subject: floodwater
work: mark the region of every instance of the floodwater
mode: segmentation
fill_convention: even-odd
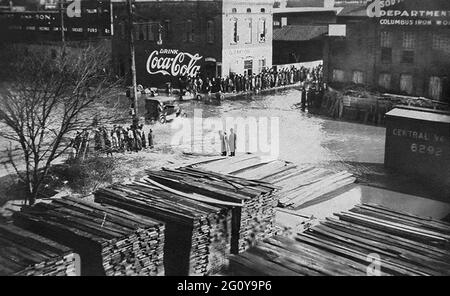
[[[230,100],[224,101],[219,105],[206,104],[194,101],[185,102],[180,104],[187,116],[183,123],[176,121],[171,124],[158,128],[159,132],[165,135],[165,141],[171,141],[173,145],[181,147],[187,152],[210,153],[219,152],[218,131],[223,130],[229,131],[229,127],[234,127],[238,141],[238,152],[251,152],[271,155],[297,164],[308,163],[318,164],[359,162],[364,163],[383,163],[384,157],[384,146],[385,128],[333,120],[304,112],[294,107],[300,100],[299,91],[293,89],[274,94],[261,96],[255,96],[250,100]],[[179,140],[180,131],[187,126],[191,133],[191,138],[186,141]],[[222,125],[229,120],[234,121],[234,125]],[[256,123],[257,129],[252,126],[251,122]],[[198,126],[202,120],[202,127]]]

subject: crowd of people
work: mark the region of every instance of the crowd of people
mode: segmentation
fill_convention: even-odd
[[[154,147],[154,135],[152,129],[149,129],[148,133],[145,132],[143,124],[136,126],[124,127],[120,125],[115,125],[109,130],[104,126],[96,128],[90,131],[86,130],[77,133],[71,142],[70,147],[71,148],[70,155],[71,158],[84,158],[90,147],[91,137],[93,132],[94,151],[101,153],[105,153],[110,156],[114,152],[137,152],[146,149],[150,149]]]
[[[298,68],[294,66],[287,68],[277,70],[273,69],[264,69],[260,74],[231,74],[227,77],[211,78],[198,75],[194,78],[186,77],[179,77],[179,87],[182,92],[187,91],[194,94],[201,93],[228,93],[251,92],[258,92],[262,90],[272,88],[289,85],[301,82],[307,83],[314,87],[319,88],[323,83],[323,69],[321,64],[319,66],[311,68],[302,67]]]

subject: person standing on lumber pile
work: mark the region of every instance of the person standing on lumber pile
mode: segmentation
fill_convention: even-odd
[[[227,156],[227,141],[226,131],[224,134],[224,132],[220,130],[219,132],[219,136],[221,144],[221,155],[223,156]]]
[[[236,144],[236,140],[237,138],[235,133],[234,132],[233,128],[230,128],[230,134],[228,138],[229,149],[230,151],[230,156],[235,156]]]

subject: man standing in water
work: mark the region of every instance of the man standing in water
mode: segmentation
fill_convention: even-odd
[[[235,156],[236,146],[236,138],[237,138],[235,133],[234,132],[233,128],[230,129],[230,134],[228,138],[229,149],[230,151],[230,156]]]

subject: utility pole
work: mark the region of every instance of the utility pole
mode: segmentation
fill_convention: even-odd
[[[128,25],[129,39],[130,61],[130,66],[132,87],[132,91],[130,92],[130,96],[132,96],[133,104],[133,125],[137,125],[139,121],[138,112],[137,84],[136,74],[135,55],[134,37],[133,22],[133,13],[132,0],[127,0],[128,10]]]
[[[60,15],[61,21],[60,19],[61,33],[61,39],[63,46],[65,42],[65,36],[64,19],[64,0],[61,0],[59,1],[60,5]]]

